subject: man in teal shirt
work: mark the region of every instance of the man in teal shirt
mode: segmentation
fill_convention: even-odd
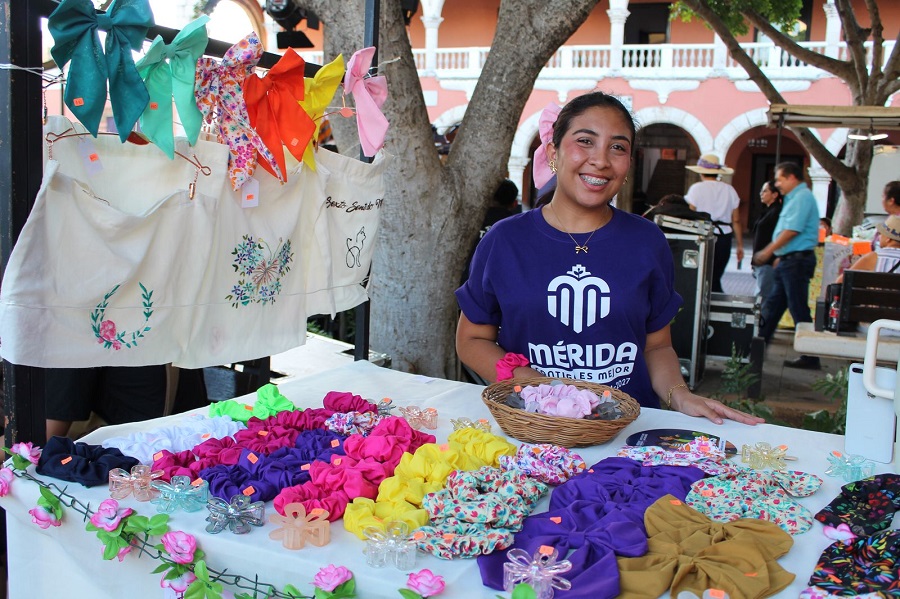
[[[818,241],[818,225],[820,216],[814,196],[805,183],[802,168],[794,163],[784,162],[777,165],[775,171],[775,185],[784,196],[783,208],[773,234],[773,241],[754,255],[754,263],[764,264],[774,255],[777,259],[775,264],[773,290],[762,305],[762,322],[759,334],[768,342],[771,338],[785,310],[789,310],[795,323],[812,322],[808,299],[809,283],[815,271],[816,261],[814,250]],[[785,360],[784,365],[790,367],[820,369],[819,357],[802,355],[794,360]]]

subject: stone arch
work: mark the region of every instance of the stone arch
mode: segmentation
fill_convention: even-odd
[[[461,122],[467,110],[468,104],[462,104],[449,109],[440,115],[434,120],[433,125],[439,130],[445,129],[453,125]]]
[[[510,161],[514,160],[528,162],[530,159],[531,146],[539,132],[539,122],[542,110],[535,113],[521,123],[514,137],[511,148]]]
[[[834,130],[825,143],[826,147],[834,156],[838,155],[847,142],[849,132],[849,128],[839,128]]]
[[[662,106],[641,109],[634,114],[636,122],[641,128],[654,124],[668,124],[675,125],[681,128],[696,142],[701,153],[707,151],[712,148],[713,138],[710,132],[702,122],[690,113],[677,108]]]

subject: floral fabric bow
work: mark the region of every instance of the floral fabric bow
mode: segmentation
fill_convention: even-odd
[[[289,503],[284,508],[285,515],[273,514],[269,516],[269,521],[281,527],[269,533],[269,537],[274,540],[281,540],[284,547],[293,550],[302,549],[307,541],[313,546],[322,547],[330,542],[330,523],[327,510],[313,509],[308,515],[302,503]]]
[[[316,128],[312,120],[299,104],[304,97],[304,78],[305,60],[292,49],[288,49],[265,77],[249,76],[244,80],[244,92],[250,124],[256,131],[263,142],[274,157],[281,173],[286,173],[284,145],[298,161],[302,161],[304,151],[311,140]],[[274,176],[279,176],[272,168],[268,162],[264,160],[259,164]]]
[[[250,124],[242,85],[245,79],[252,74],[263,51],[258,35],[254,31],[230,48],[220,62],[207,57],[198,60],[195,80],[195,90],[197,105],[207,124],[216,121],[220,140],[227,144],[230,151],[228,169],[232,189],[238,190],[253,176],[257,162],[257,155],[268,164],[279,180],[284,181],[284,177],[274,156]]]
[[[570,571],[573,564],[567,560],[557,561],[560,553],[554,548],[543,544],[533,555],[529,555],[525,550],[518,548],[510,549],[507,553],[508,562],[504,563],[503,570],[504,578],[503,585],[505,591],[512,592],[517,584],[526,583],[532,586],[537,598],[551,598],[554,594],[554,589],[565,591],[571,589],[572,583],[558,575]]]
[[[547,105],[542,112],[539,118],[539,136],[542,143],[535,152],[533,162],[533,178],[536,188],[540,189],[550,181],[553,176],[553,172],[549,169],[549,160],[546,149],[548,144],[552,142],[553,128],[561,109],[558,105],[552,103]]]
[[[208,42],[206,25],[209,20],[208,15],[203,15],[187,25],[176,35],[171,44],[166,44],[160,35],[156,37],[144,57],[137,62],[136,67],[149,93],[149,103],[140,117],[141,131],[170,158],[174,158],[173,111],[172,104],[173,98],[189,143],[194,146],[198,138],[203,118],[195,100],[194,87],[197,61],[203,54]]]
[[[389,565],[401,570],[412,570],[415,566],[417,546],[414,538],[410,536],[409,528],[405,522],[388,522],[384,528],[372,527],[364,528],[363,533],[367,542],[364,550],[367,565],[378,568],[382,568]]]
[[[159,513],[172,513],[179,509],[188,512],[194,512],[202,510],[207,504],[208,498],[208,482],[198,478],[196,484],[192,484],[190,477],[181,475],[172,476],[169,483],[158,481],[152,483],[153,488],[159,492],[159,496],[151,500]]]
[[[97,136],[107,97],[107,80],[109,85],[109,97],[120,138],[123,144],[149,101],[149,95],[135,66],[131,51],[140,51],[149,28],[155,24],[148,0],[114,0],[105,13],[97,13],[91,0],[63,0],[48,18],[48,26],[55,43],[50,53],[60,69],[71,61],[65,89],[65,103],[92,135]],[[104,53],[97,33],[98,29],[107,32]]]
[[[347,63],[347,70],[344,80],[344,91],[352,95],[356,106],[357,124],[361,146],[365,156],[372,157],[383,147],[389,124],[381,109],[388,95],[387,85],[385,76],[368,76],[376,50],[373,46],[356,51]]]
[[[152,485],[152,480],[163,476],[162,470],[152,471],[150,466],[142,465],[135,465],[129,472],[121,468],[114,468],[109,473],[109,486],[110,496],[114,499],[124,499],[133,493],[136,501],[149,501],[157,495],[157,491]]]
[[[207,504],[209,514],[206,519],[209,523],[206,528],[207,532],[217,534],[227,528],[234,534],[246,534],[251,530],[251,526],[260,527],[264,525],[265,513],[265,503],[261,501],[252,502],[250,498],[244,495],[235,495],[229,503],[217,497],[209,497]]]

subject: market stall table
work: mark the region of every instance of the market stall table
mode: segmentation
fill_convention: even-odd
[[[800,323],[796,326],[794,341],[794,350],[802,354],[825,357],[843,358],[861,363],[865,355],[866,341],[866,333],[858,332],[852,335],[841,335],[828,331],[815,331],[813,323]],[[900,337],[882,335],[877,346],[877,361],[895,364],[900,360]]]
[[[28,510],[35,506],[39,495],[38,484],[16,478],[10,494],[0,500],[8,516],[9,598],[14,599],[39,597],[156,598],[163,596],[159,574],[150,574],[158,563],[134,552],[121,562],[101,560],[102,547],[93,533],[86,532],[80,515],[68,508],[61,527],[42,530],[31,522]],[[279,590],[289,583],[312,595],[310,582],[320,567],[330,564],[345,565],[355,574],[359,598],[394,597],[405,584],[407,573],[393,568],[377,569],[367,566],[362,551],[365,544],[343,529],[341,521],[332,524],[332,543],[320,548],[308,545],[300,551],[285,550],[280,542],[269,539],[272,523],[243,535],[206,533],[205,511],[193,513],[175,512],[170,519],[171,530],[183,530],[195,536],[210,568],[274,584]],[[289,382],[279,387],[281,393],[300,407],[321,407],[322,398],[329,390],[347,391],[377,400],[389,396],[396,405],[415,405],[439,409],[439,430],[433,431],[441,444],[451,431],[450,418],[491,418],[480,397],[483,387],[382,369],[366,362],[356,362],[339,368]],[[843,450],[843,437],[769,425],[750,427],[730,422],[717,426],[707,421],[664,410],[644,409],[639,417],[607,444],[577,450],[589,465],[616,453],[630,433],[657,428],[688,428],[723,436],[737,446],[763,441],[774,445],[787,444],[789,454],[798,457],[789,467],[820,475],[825,482],[816,494],[798,500],[814,513],[835,498],[845,481],[824,475],[830,450]],[[498,592],[482,586],[475,559],[442,560],[420,552],[415,569],[429,568],[447,579],[446,597],[495,598]],[[797,577],[778,597],[798,597],[824,548],[832,542],[822,534],[822,525],[816,521],[810,531],[794,537],[794,547],[778,562]],[[177,423],[183,414],[160,419],[99,429],[82,440],[96,445],[106,439]],[[68,491],[94,510],[109,494],[106,486],[87,488],[68,483]],[[155,506],[128,498],[119,503],[147,516],[155,514]],[[238,398],[245,403],[253,403],[255,396]],[[537,509],[543,511],[549,501],[545,498]],[[266,515],[276,513],[269,502]],[[879,465],[879,473],[892,467]]]

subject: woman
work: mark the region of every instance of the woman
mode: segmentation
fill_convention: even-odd
[[[673,409],[721,423],[725,417],[752,425],[763,421],[691,393],[682,379],[679,363],[671,344],[670,325],[682,302],[673,289],[674,267],[667,241],[657,226],[639,216],[615,209],[609,204],[626,180],[631,161],[636,128],[628,110],[616,99],[599,91],[574,98],[559,113],[546,152],[550,169],[556,173],[557,185],[550,202],[540,208],[500,221],[486,234],[476,250],[469,280],[456,293],[462,311],[457,332],[457,350],[462,361],[487,380],[546,375],[598,382],[622,389],[644,406],[659,407],[661,399]]]
[[[713,271],[711,292],[724,293],[721,280],[730,258],[733,238],[737,241],[736,257],[739,263],[743,260],[743,242],[739,211],[740,199],[734,188],[727,183],[718,180],[718,176],[732,174],[734,170],[719,163],[718,155],[707,154],[700,157],[696,166],[686,166],[687,169],[700,174],[701,181],[692,185],[685,196],[692,209],[709,213],[717,226],[716,242],[713,259]]]
[[[783,195],[775,186],[775,181],[771,180],[764,183],[760,192],[760,199],[767,209],[757,222],[754,229],[755,233],[753,247],[753,254],[761,250],[771,243],[774,230],[779,218],[783,204]],[[758,292],[764,302],[771,292],[774,281],[774,267],[775,256],[765,263],[752,265],[758,288]]]
[[[851,266],[848,270],[861,271],[869,271],[885,273],[900,273],[900,214],[888,216],[885,222],[876,226],[880,237],[880,248],[863,256]],[[837,279],[838,284],[843,281],[843,273]]]

